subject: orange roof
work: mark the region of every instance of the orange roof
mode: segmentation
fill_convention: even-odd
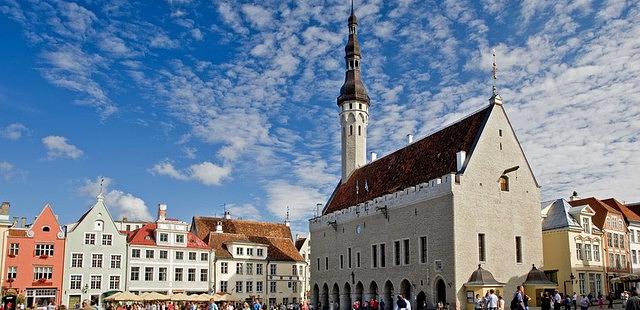
[[[569,204],[574,207],[585,205],[589,205],[596,213],[592,218],[593,223],[600,229],[604,229],[604,226],[606,218],[609,213],[621,215],[624,215],[619,211],[597,199],[593,197],[589,197],[591,198],[586,198],[577,200],[569,201]]]
[[[227,247],[231,242],[241,242],[259,244],[267,246],[267,259],[279,261],[305,261],[296,248],[291,236],[290,228],[284,224],[244,220],[228,219],[212,217],[194,217],[192,223],[192,228],[200,238],[204,240],[215,252],[217,257],[222,257],[231,258],[232,256]],[[223,233],[216,233],[215,229],[217,222],[221,222]]]
[[[157,246],[155,238],[155,231],[158,226],[154,223],[148,223],[137,229],[128,233],[128,243],[135,245]],[[187,235],[187,248],[194,248],[207,249],[210,247],[208,245],[194,234],[190,232]]]
[[[602,200],[602,202],[615,209],[621,212],[625,218],[627,222],[633,221],[634,222],[640,222],[640,215],[638,215],[635,211],[623,204],[618,201],[614,198],[610,198],[608,199]]]

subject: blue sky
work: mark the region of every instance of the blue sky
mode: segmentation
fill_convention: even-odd
[[[12,202],[12,215],[34,217],[46,201],[52,202],[63,223],[74,221],[94,199],[100,178],[105,177],[107,198],[114,215],[147,219],[155,215],[155,204],[166,202],[171,215],[187,220],[193,215],[221,214],[224,204],[238,217],[281,221],[289,205],[296,231],[303,231],[316,203],[325,201],[338,181],[340,165],[337,108],[334,102],[344,77],[343,62],[349,1],[134,1],[35,1],[0,0],[0,142],[0,199]],[[396,1],[369,0],[356,2],[363,59],[363,74],[372,102],[368,149],[382,155],[403,146],[408,132],[419,138],[487,104],[491,89],[491,48],[497,49],[499,72],[498,86],[513,124],[542,187],[544,200],[569,195],[574,189],[584,196],[615,197],[627,201],[640,201],[640,146],[640,9],[633,1],[521,1],[496,0]]]

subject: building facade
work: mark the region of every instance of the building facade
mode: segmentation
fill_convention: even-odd
[[[311,251],[310,244],[310,237],[304,237],[296,236],[295,245],[299,252],[302,256],[305,261],[304,271],[301,273],[303,278],[303,283],[302,281],[304,296],[304,300],[308,300],[311,296],[310,285],[310,272],[309,268],[310,264],[310,255]]]
[[[580,199],[573,197],[569,204],[575,208],[581,208],[587,204],[595,213],[592,219],[594,225],[603,232],[603,242],[602,240],[606,277],[605,281],[606,289],[606,293],[613,292],[617,297],[624,289],[624,285],[619,282],[613,282],[612,279],[627,275],[632,271],[629,262],[628,230],[622,213],[599,200],[593,197],[589,198]]]
[[[152,292],[157,292],[165,294],[180,293],[212,293],[210,286],[211,276],[211,263],[214,258],[214,254],[205,243],[188,230],[189,224],[179,220],[167,218],[167,204],[159,204],[158,209],[158,215],[155,223],[148,223],[135,230],[129,232],[128,243],[128,269],[127,290],[135,293]]]
[[[556,283],[560,292],[571,296],[573,292],[583,295],[593,294],[594,297],[605,293],[605,281],[604,258],[602,252],[603,232],[593,224],[593,218],[595,211],[587,205],[573,208],[564,198],[542,203],[542,226],[544,263],[545,271],[549,278]]]
[[[5,260],[4,280],[2,284],[4,290],[14,289],[16,293],[25,297],[26,307],[38,307],[45,306],[51,303],[59,304],[62,296],[63,266],[65,242],[65,234],[57,219],[50,205],[47,203],[31,225],[25,225],[25,221],[18,227],[13,227],[8,230],[7,243],[7,250]]]
[[[231,294],[233,301],[247,301],[258,299],[270,305],[297,303],[304,299],[303,285],[305,261],[295,247],[288,224],[282,224],[232,219],[230,214],[227,210],[223,218],[209,217],[194,217],[191,226],[194,233],[209,245],[216,254],[213,270],[213,282],[212,289],[216,292],[225,292]]]
[[[520,284],[524,282],[533,264],[540,266],[542,262],[541,221],[531,221],[540,217],[540,190],[495,89],[488,105],[457,122],[385,156],[366,163],[361,158],[366,149],[366,132],[370,102],[359,72],[363,62],[357,38],[357,20],[353,12],[349,18],[349,34],[345,57],[346,65],[345,80],[337,100],[342,134],[342,178],[320,215],[310,220],[312,302],[324,309],[349,309],[353,301],[374,298],[383,300],[387,309],[391,309],[393,296],[402,292],[414,308],[433,307],[440,302],[456,309],[466,308],[469,303],[468,294],[473,292],[469,280],[479,265],[490,271],[503,286],[495,288],[506,298]]]
[[[630,258],[629,259],[629,263],[631,266],[631,272],[636,273],[640,272],[640,216],[637,208],[630,208],[614,198],[603,199],[602,202],[620,212],[623,216],[627,225],[628,233],[628,242]]]
[[[92,305],[101,306],[103,299],[114,292],[124,290],[127,266],[126,257],[126,250],[127,246],[126,235],[118,230],[105,204],[104,197],[102,193],[97,196],[96,201],[79,219],[76,223],[67,226],[67,241],[64,256],[64,263],[65,269],[63,287],[64,291],[63,304],[72,309],[86,299],[90,300]]]

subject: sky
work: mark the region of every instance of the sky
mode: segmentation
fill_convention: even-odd
[[[170,216],[189,221],[193,215],[221,215],[225,207],[236,217],[282,222],[289,209],[293,230],[303,232],[318,203],[325,203],[340,178],[339,122],[336,101],[344,76],[344,49],[350,3],[346,0],[306,1],[226,1],[220,0],[114,1],[0,0],[0,200],[12,202],[11,216],[35,217],[45,202],[51,203],[63,224],[73,222],[93,203],[102,183],[112,215],[146,220],[155,218],[157,203],[168,203]],[[575,189],[580,196],[613,197],[626,202],[640,201],[640,12],[638,2],[619,0],[597,1],[422,0],[357,0],[355,4],[362,55],[363,78],[372,101],[368,133],[368,149],[382,156],[405,145],[409,132],[418,139],[486,105],[491,94],[491,49],[496,49],[498,69],[497,85],[509,117],[542,188],[542,200],[570,196]]]

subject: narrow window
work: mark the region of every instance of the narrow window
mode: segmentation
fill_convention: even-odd
[[[499,136],[502,137],[502,131],[503,130],[499,129]]]
[[[384,244],[380,244],[380,266],[381,268],[385,268],[386,266],[386,245]]]
[[[422,263],[426,263],[427,261],[427,237],[425,236],[421,237],[420,238],[420,262]]]
[[[361,257],[360,252],[356,252],[356,268],[360,268],[361,266]]]
[[[509,179],[508,177],[503,175],[504,176],[501,176],[499,180],[500,190],[503,191],[509,191]]]
[[[328,257],[325,257],[325,270],[328,270],[329,268],[329,266]]]
[[[358,135],[361,136],[361,126],[358,126]]]
[[[353,109],[353,105],[351,102],[349,105],[349,109]]]
[[[317,258],[317,270],[320,271],[320,258]]]
[[[410,252],[409,239],[405,239],[404,241],[403,239],[404,257],[404,264],[406,265],[410,264]]]
[[[352,267],[352,249],[350,248],[348,248],[348,268],[351,269]]]
[[[362,110],[362,104],[359,104],[359,109]]]
[[[479,234],[478,235],[478,243],[479,257],[479,261],[481,262],[485,262],[486,258],[485,236],[485,234],[481,233]]]
[[[394,244],[394,264],[397,265],[395,266],[400,265],[401,261],[400,256],[401,252],[400,249],[400,241],[395,241]]]
[[[377,245],[373,244],[375,245],[372,245],[372,266],[373,268],[377,268],[378,262],[378,257]]]
[[[340,269],[344,269],[344,256],[342,253],[340,256]]]
[[[518,263],[522,263],[522,243],[520,235],[515,237],[516,249],[516,262]],[[590,252],[590,249],[589,250]]]
[[[350,134],[348,135],[353,135],[353,127],[354,126],[350,125]]]

